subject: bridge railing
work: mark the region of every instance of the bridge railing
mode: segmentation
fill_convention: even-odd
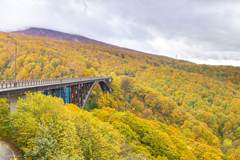
[[[38,85],[43,84],[56,83],[61,81],[58,79],[35,79],[33,80],[19,80],[15,82],[16,81],[0,81],[0,89],[6,88],[19,87],[27,86]]]
[[[16,82],[13,80],[4,81],[0,81],[0,89],[10,88],[17,87],[31,86],[36,85],[49,84],[65,82],[75,81],[80,80],[96,78],[97,77],[79,77],[77,78],[66,78],[58,79],[60,78],[56,79],[38,79],[22,80],[17,80]]]

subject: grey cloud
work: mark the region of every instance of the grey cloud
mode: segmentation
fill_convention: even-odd
[[[186,57],[204,60],[213,59],[217,60],[221,59],[226,60],[240,60],[240,24],[239,20],[240,16],[240,2],[236,0],[231,1],[223,0],[135,0],[123,0],[119,1],[111,0],[50,0],[52,1],[42,0],[35,1],[29,0],[24,0],[20,2],[16,0],[2,0],[0,8],[0,22],[1,20],[0,30],[6,31],[19,29],[27,27],[42,27],[85,36],[117,45],[130,48],[158,54],[163,54],[173,57],[177,54],[181,57]]]

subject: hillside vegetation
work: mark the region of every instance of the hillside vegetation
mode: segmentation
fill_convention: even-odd
[[[64,105],[61,99],[42,95],[39,93],[29,94],[27,99],[18,102],[18,111],[12,115],[9,122],[9,106],[6,99],[0,99],[0,112],[2,116],[0,120],[0,134],[3,139],[14,142],[27,158],[29,156],[37,158],[38,156],[55,159],[62,157],[69,159],[186,159],[222,159],[227,160],[240,159],[240,71],[240,67],[200,65],[184,61],[177,61],[168,57],[132,52],[90,44],[81,44],[77,42],[62,41],[53,39],[12,33],[18,44],[17,67],[17,79],[28,79],[57,78],[61,77],[61,56],[62,54],[63,77],[113,76],[110,86],[113,93],[103,93],[98,85],[94,89],[87,103],[86,110],[81,110],[72,104]],[[11,40],[6,38],[5,32],[0,32],[0,80],[9,80],[14,79],[14,56],[15,46]],[[133,78],[115,75],[126,75],[137,75]],[[41,145],[46,146],[41,149]]]
[[[136,52],[141,53],[138,51],[133,50],[126,48],[120,47],[109,44],[95,40],[85,37],[77,35],[70,34],[57,31],[41,28],[31,28],[24,30],[20,30],[12,32],[13,33],[18,33],[28,35],[38,36],[43,37],[47,37],[59,40],[70,41],[74,41],[80,43],[93,44],[106,47],[128,51]]]

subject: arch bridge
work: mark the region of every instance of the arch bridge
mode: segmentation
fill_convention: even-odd
[[[7,98],[10,102],[10,113],[15,112],[16,108],[16,104],[19,97],[24,98],[25,98],[24,93],[27,92],[35,92],[40,91],[44,94],[46,95],[50,95],[63,98],[65,103],[71,103],[75,104],[83,110],[89,97],[94,87],[98,84],[99,84],[102,90],[102,91],[106,91],[111,92],[109,86],[109,82],[111,81],[112,77],[82,77],[80,78],[75,78],[53,79],[48,79],[30,80],[8,81],[0,81],[0,98]]]

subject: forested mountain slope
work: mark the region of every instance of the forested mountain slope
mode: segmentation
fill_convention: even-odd
[[[24,30],[20,30],[12,32],[12,33],[16,33],[28,35],[38,36],[43,37],[47,37],[52,38],[57,40],[70,41],[75,41],[80,43],[91,44],[95,44],[101,46],[117,49],[134,52],[141,53],[143,52],[136,51],[131,49],[120,47],[110,44],[105,43],[100,41],[95,40],[82,36],[65,33],[57,31],[41,28],[35,28],[34,27]]]
[[[131,159],[153,159],[157,158],[174,159],[240,159],[240,86],[239,82],[240,76],[240,67],[200,65],[179,61],[170,58],[148,54],[143,54],[91,44],[55,40],[48,38],[11,33],[11,36],[15,38],[18,44],[17,69],[17,79],[59,78],[61,71],[61,53],[63,58],[63,77],[96,76],[113,76],[110,86],[113,93],[101,93],[99,85],[95,88],[88,101],[86,108],[90,113],[76,109],[75,105],[69,106],[54,102],[59,100],[49,98],[53,106],[60,105],[68,110],[74,110],[74,119],[66,118],[64,123],[70,123],[76,132],[71,134],[79,139],[80,145],[72,146],[76,148],[76,152],[63,151],[75,157],[79,156],[83,158],[98,156],[109,158],[102,150],[95,152],[88,153],[84,148],[86,144],[83,140],[91,140],[92,137],[85,137],[88,135],[77,133],[78,129],[89,125],[94,128],[94,134],[99,132],[99,140],[110,154],[108,156],[120,156],[115,159],[134,157]],[[11,40],[6,38],[6,33],[0,31],[0,80],[14,79],[14,45]],[[10,137],[26,155],[33,155],[32,151],[27,152],[32,146],[27,144],[32,144],[38,134],[29,135],[32,139],[25,137],[29,130],[16,124],[12,130],[20,130],[19,134],[9,132],[7,127],[1,129],[1,135],[6,138]],[[32,116],[33,122],[27,121],[28,125],[36,126],[31,129],[38,131],[37,126],[44,123],[47,128],[51,128],[49,120],[39,120],[34,110],[28,110],[23,108],[18,114],[26,113]],[[1,99],[1,113],[7,117],[8,106],[5,99]],[[33,99],[47,98],[37,94],[18,104],[20,108]],[[110,127],[112,131],[106,138],[102,137],[106,131],[103,126]],[[119,139],[108,144],[104,143],[116,135],[121,135]],[[57,112],[60,118],[66,114],[53,109],[47,115]],[[15,116],[12,120],[24,122],[24,116]],[[117,77],[117,75],[134,74],[136,78],[131,78],[123,76]],[[10,123],[3,117],[0,122],[6,125]],[[94,121],[88,122],[83,119],[91,119],[95,117]],[[35,108],[40,115],[42,109]],[[77,125],[80,119],[83,125]],[[62,132],[66,129],[62,125]],[[60,126],[55,126],[58,131]],[[79,146],[83,149],[77,150]],[[68,145],[72,144],[66,141]],[[44,128],[39,131],[43,132]]]

